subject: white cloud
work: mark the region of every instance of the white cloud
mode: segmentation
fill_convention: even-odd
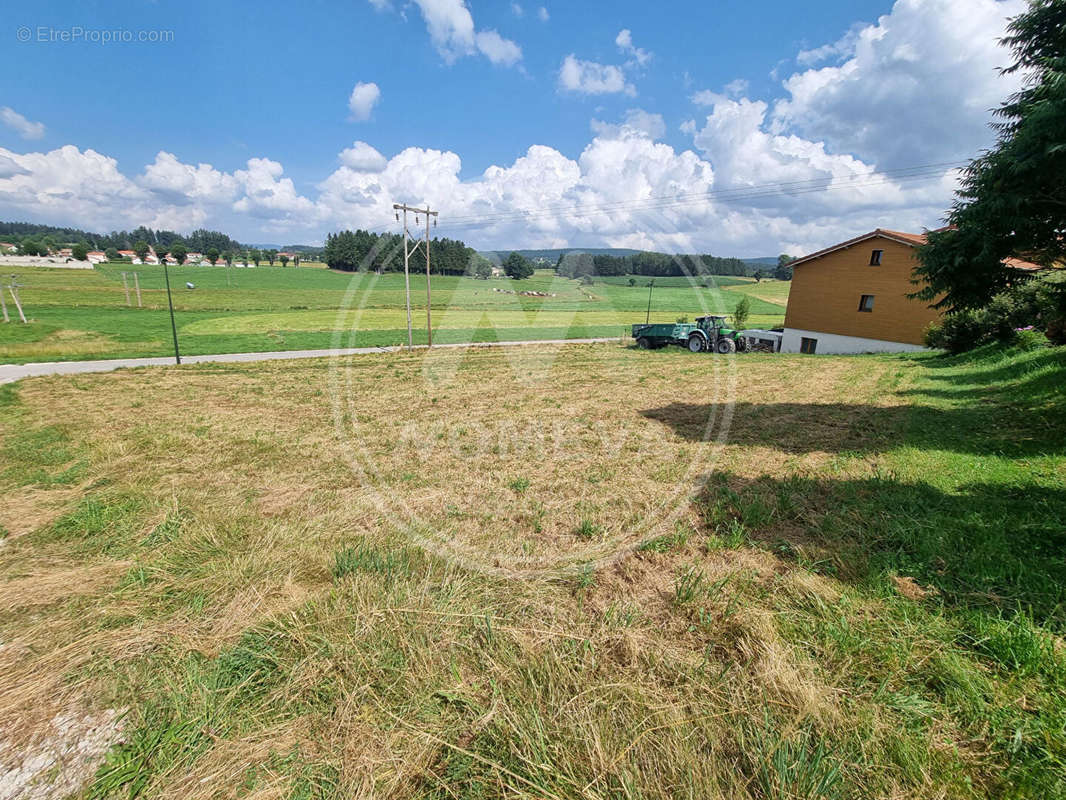
[[[369,119],[373,109],[380,99],[381,93],[377,84],[372,82],[368,83],[357,82],[350,95],[348,103],[351,119],[355,121],[365,121]]]
[[[538,16],[539,20],[543,22],[547,22],[550,18],[548,10],[544,6],[540,6],[538,10]]]
[[[8,217],[13,213],[45,223],[75,223],[103,230],[113,229],[123,224],[151,224],[156,227],[170,227],[179,224],[195,227],[204,220],[196,208],[179,209],[157,200],[150,191],[139,186],[119,171],[116,160],[89,149],[82,151],[71,144],[48,152],[15,153],[0,147],[0,163],[9,165],[0,181],[0,207]]]
[[[164,151],[133,180],[120,173],[114,158],[70,146],[45,153],[18,153],[0,148],[0,218],[26,218],[104,230],[145,224],[185,231],[206,223],[247,241],[266,240],[280,230],[292,241],[320,241],[325,232],[347,226],[390,230],[392,201],[428,202],[441,209],[440,234],[461,238],[477,247],[628,246],[734,255],[807,252],[881,225],[913,231],[939,224],[958,176],[946,168],[924,183],[895,180],[884,172],[894,163],[917,164],[973,153],[991,140],[989,111],[1012,89],[1011,80],[986,76],[993,65],[1007,62],[1007,52],[994,43],[1021,0],[899,0],[889,15],[856,30],[854,47],[832,66],[799,71],[785,82],[787,94],[776,101],[750,99],[741,83],[692,95],[705,108],[699,120],[681,122],[681,131],[692,138],[692,148],[679,150],[661,141],[667,127],[661,115],[634,108],[617,119],[592,121],[590,141],[576,160],[544,144],[529,146],[522,155],[464,180],[459,153],[413,147],[389,155],[360,140],[339,153],[337,167],[310,190],[300,191],[277,161],[255,157],[243,168],[227,173],[208,164],[186,164]],[[598,94],[634,92],[624,67],[584,62],[570,55],[558,76],[560,90]]]
[[[514,42],[503,37],[495,30],[477,31],[472,15],[464,0],[412,0],[418,7],[426,24],[432,43],[446,63],[451,64],[460,58],[481,53],[494,64],[512,66],[522,59],[522,49]],[[383,0],[369,0],[379,9],[385,7]]]
[[[619,66],[605,65],[595,62],[578,59],[574,54],[570,54],[564,60],[559,72],[559,85],[563,90],[586,94],[599,94],[624,93],[632,96],[636,94],[635,87],[626,81],[625,74]]]
[[[622,124],[612,124],[595,119],[590,122],[590,129],[599,136],[605,138],[617,138],[635,133],[646,136],[654,140],[662,138],[667,130],[663,117],[658,114],[649,113],[639,108],[627,110]]]
[[[351,147],[344,150],[339,154],[339,159],[343,165],[357,172],[375,173],[384,170],[388,162],[386,158],[377,150],[366,142],[356,140]]]
[[[796,56],[797,63],[804,66],[812,66],[827,60],[840,58],[853,52],[858,40],[859,33],[865,26],[858,24],[852,26],[846,34],[835,42],[823,45],[815,48],[802,50]]]
[[[247,161],[247,169],[235,171],[234,176],[244,191],[244,196],[232,205],[235,211],[269,221],[274,230],[282,230],[289,226],[306,225],[314,221],[318,214],[315,204],[309,199],[298,194],[291,179],[282,177],[284,170],[280,163],[266,158],[252,158]]]
[[[23,139],[32,140],[43,138],[47,129],[43,123],[31,121],[9,107],[4,106],[0,108],[0,122],[18,133]]]
[[[622,29],[616,37],[615,42],[621,52],[631,57],[636,65],[642,66],[652,59],[653,54],[649,52],[634,46],[630,29]]]
[[[512,41],[504,38],[495,30],[477,32],[475,37],[478,50],[494,64],[508,66],[513,65],[522,59],[522,52],[519,46]]]
[[[749,88],[749,81],[738,78],[726,84],[724,88],[726,93],[731,96],[736,96],[741,95],[747,92]]]
[[[195,166],[180,162],[175,155],[160,150],[154,163],[147,166],[139,181],[140,185],[174,203],[181,205],[201,200],[212,202],[225,202],[233,199],[238,190],[238,183],[234,177],[213,168],[210,164],[202,163]]]
[[[996,69],[1011,63],[1010,54],[996,40],[1003,35],[1005,19],[1025,9],[1024,0],[897,0],[890,13],[879,18],[877,23],[856,28],[830,48],[844,57],[843,63],[792,74],[783,84],[789,96],[773,105],[773,123],[778,130],[791,129],[811,139],[826,141],[835,152],[849,152],[889,168],[969,157],[989,142],[989,111],[1020,85],[1021,76],[1001,76]],[[826,55],[820,48],[800,54],[806,63]]]
[[[515,16],[520,18],[524,16],[524,10],[522,6],[517,2],[511,2],[511,10],[514,15]]]

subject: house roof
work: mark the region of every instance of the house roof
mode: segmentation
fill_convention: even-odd
[[[926,243],[926,238],[924,234],[915,234],[879,228],[873,231],[823,249],[802,257],[790,263],[789,266],[794,267],[836,251],[847,248],[868,240],[880,237],[889,239],[910,246],[918,246]]]
[[[823,249],[790,262],[789,266],[794,267],[836,251],[847,248],[871,239],[881,237],[914,247],[926,244],[928,240],[926,233],[918,234],[879,228],[873,231]],[[1014,269],[1026,271],[1036,271],[1044,268],[1040,265],[1017,258],[1011,257],[1003,260],[1004,265]]]

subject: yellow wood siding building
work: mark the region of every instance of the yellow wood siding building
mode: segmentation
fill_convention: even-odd
[[[907,298],[917,287],[910,281],[915,262],[915,248],[924,242],[924,236],[880,229],[802,258],[793,263],[793,276],[787,307],[782,350],[786,352],[844,353],[905,351],[922,349],[922,334],[928,324],[938,319],[940,312],[929,308],[927,302]]]

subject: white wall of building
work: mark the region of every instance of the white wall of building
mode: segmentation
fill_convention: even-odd
[[[925,350],[924,346],[911,344],[797,329],[785,327],[783,336],[781,352],[790,353],[801,353],[801,338],[809,338],[817,340],[815,354],[850,354],[873,353],[912,352]]]

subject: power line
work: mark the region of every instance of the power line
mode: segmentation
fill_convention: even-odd
[[[648,210],[685,205],[700,201],[712,200],[722,203],[730,203],[755,200],[784,194],[790,196],[841,190],[873,187],[899,182],[919,181],[942,177],[945,171],[963,166],[967,162],[944,162],[899,169],[841,179],[831,179],[828,186],[825,178],[788,182],[781,182],[693,193],[686,193],[625,201],[617,201],[594,204],[547,207],[526,211],[504,212],[493,215],[458,217],[450,219],[450,227],[462,229],[480,228],[508,222],[529,221],[565,214],[572,216],[585,217],[614,212]]]

